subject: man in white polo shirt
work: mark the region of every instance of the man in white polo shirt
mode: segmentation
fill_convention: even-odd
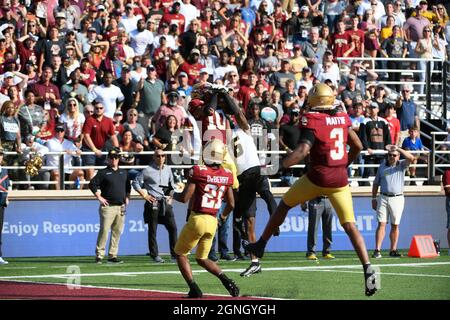
[[[372,207],[377,213],[378,225],[376,233],[376,247],[372,256],[375,258],[382,258],[380,251],[382,243],[384,239],[386,226],[388,219],[388,215],[391,225],[390,239],[391,243],[389,256],[394,257],[401,257],[401,254],[397,251],[397,246],[399,234],[399,226],[404,206],[404,195],[403,197],[405,172],[414,159],[412,154],[394,145],[385,146],[388,151],[387,159],[381,163],[374,181],[372,189]],[[377,193],[380,186],[380,194],[377,200]],[[405,158],[400,160],[400,154]]]

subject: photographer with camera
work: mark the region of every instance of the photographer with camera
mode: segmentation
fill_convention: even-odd
[[[136,177],[132,183],[132,187],[140,194],[145,201],[144,210],[144,222],[148,224],[148,243],[151,257],[155,263],[163,263],[164,261],[159,255],[158,247],[156,239],[157,224],[163,224],[167,230],[169,235],[169,240],[170,252],[172,259],[176,259],[174,248],[177,241],[177,228],[171,203],[171,199],[167,200],[166,195],[175,188],[174,179],[171,169],[165,165],[166,156],[161,149],[156,149],[153,157],[153,161]]]

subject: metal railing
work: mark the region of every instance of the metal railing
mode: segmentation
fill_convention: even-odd
[[[65,152],[49,152],[45,155],[55,155],[59,157],[59,166],[41,166],[40,173],[50,170],[58,170],[59,174],[59,181],[35,180],[27,180],[11,181],[11,185],[57,185],[58,183],[60,189],[63,190],[69,185],[74,185],[75,181],[65,181],[65,173],[66,169],[71,170],[81,170],[92,169],[96,170],[104,168],[106,166],[64,166],[64,158]],[[352,172],[361,168],[375,168],[379,167],[379,164],[352,164],[348,167]],[[430,158],[430,155],[435,155],[437,151],[431,150],[423,150],[421,151],[409,151],[413,154],[424,154],[428,155],[428,163],[435,163],[434,159]],[[428,169],[426,177],[414,178],[406,177],[406,181],[427,181],[432,177],[431,173],[435,171]],[[372,182],[375,177],[370,177],[366,178],[350,176],[348,181],[365,182]],[[120,168],[125,169],[135,169],[139,170],[147,167],[147,165],[120,165]],[[178,164],[176,165],[167,165],[171,168],[176,169],[188,169],[192,167],[192,164]],[[287,153],[286,151],[264,151],[260,150],[257,154],[268,154],[283,155]],[[129,155],[150,155],[154,154],[154,151],[144,151],[140,152],[128,152]],[[3,168],[10,170],[24,170],[26,166],[20,165],[16,166],[3,166]],[[427,168],[429,164],[413,164],[410,166],[418,168]],[[304,164],[300,164],[289,167],[293,169],[298,168],[304,169],[307,166]],[[281,179],[272,177],[268,179],[272,183],[281,181]],[[388,152],[384,150],[375,150],[375,154],[385,154]],[[174,151],[169,151],[165,154],[180,155],[180,152]],[[96,154],[93,152],[81,152],[81,155],[91,155]],[[5,152],[5,155],[18,155],[18,152]],[[79,181],[80,185],[89,184],[90,181]],[[369,155],[368,151],[362,151],[361,155]],[[107,152],[102,152],[102,155],[107,155]],[[446,153],[441,151],[440,151],[440,153]],[[272,164],[267,167],[273,166]]]

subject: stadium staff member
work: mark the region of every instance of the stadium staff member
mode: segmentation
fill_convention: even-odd
[[[0,147],[0,265],[7,264],[9,263],[3,259],[2,256],[2,252],[1,248],[2,242],[1,243],[3,225],[4,219],[4,213],[5,209],[8,204],[8,192],[9,182],[8,173],[7,169],[1,168],[1,165],[3,162],[4,153],[3,148]]]
[[[239,296],[239,289],[233,280],[229,279],[215,262],[207,259],[217,227],[217,213],[224,198],[227,204],[222,214],[224,218],[228,216],[234,206],[234,199],[232,187],[233,183],[233,175],[230,170],[221,167],[226,152],[223,142],[218,139],[213,139],[203,148],[203,158],[205,165],[194,165],[188,173],[188,181],[182,193],[173,194],[174,199],[180,202],[185,203],[191,200],[191,211],[188,220],[181,233],[175,247],[178,266],[190,289],[188,298],[202,298],[202,292],[193,279],[192,270],[187,256],[193,248],[197,246],[196,255],[196,260],[198,264],[212,274],[219,278],[231,296],[235,297]]]
[[[151,258],[158,263],[163,263],[164,261],[159,255],[158,247],[156,237],[157,227],[158,223],[163,224],[167,230],[169,235],[169,240],[170,252],[173,259],[177,259],[174,250],[177,239],[177,228],[172,207],[166,200],[164,187],[167,190],[175,188],[174,178],[171,169],[165,164],[166,156],[161,149],[157,149],[153,156],[153,160],[148,167],[143,170],[134,180],[132,184],[133,188],[140,194],[145,201],[144,210],[144,222],[148,224],[148,244]]]
[[[385,230],[388,216],[391,223],[391,228],[390,237],[391,243],[389,256],[394,257],[402,257],[397,248],[399,233],[399,226],[404,206],[404,195],[403,197],[405,172],[411,163],[415,159],[413,155],[395,145],[389,145],[385,147],[388,150],[387,159],[381,163],[374,181],[372,189],[372,208],[377,211],[378,226],[376,232],[376,247],[372,256],[375,258],[382,258],[380,251],[385,234]],[[381,194],[377,200],[377,194],[379,187]],[[401,154],[405,159],[399,160]]]
[[[100,217],[100,227],[97,240],[96,253],[96,262],[100,264],[105,254],[105,247],[109,232],[111,229],[111,238],[109,247],[108,258],[108,263],[120,263],[124,262],[117,258],[120,237],[123,229],[125,217],[125,209],[128,204],[131,188],[127,171],[119,168],[120,148],[114,147],[108,152],[107,167],[98,171],[89,184],[90,189],[100,203],[99,213]]]
[[[337,111],[334,106],[335,98],[333,91],[328,85],[319,83],[310,90],[307,103],[309,109],[301,119],[301,126],[302,132],[299,146],[283,160],[282,165],[287,168],[298,163],[310,154],[310,167],[307,173],[297,180],[294,184],[285,194],[279,204],[276,211],[270,218],[261,237],[257,242],[243,245],[248,251],[261,258],[264,254],[265,246],[275,230],[282,224],[291,208],[322,195],[328,196],[339,218],[340,223],[350,239],[363,267],[364,273],[365,292],[366,296],[372,296],[378,289],[377,276],[370,263],[364,239],[356,226],[351,193],[348,184],[347,166],[354,161],[362,148],[361,142],[356,134],[351,128],[351,121],[346,113]],[[350,151],[346,152],[346,144],[350,145]]]
[[[315,251],[317,242],[318,228],[321,219],[322,221],[322,234],[323,242],[322,255],[324,259],[334,259],[335,257],[330,253],[330,249],[332,242],[332,219],[333,215],[332,210],[332,206],[327,196],[320,196],[302,204],[302,211],[308,211],[308,224],[307,247],[306,259],[311,260],[318,260]]]

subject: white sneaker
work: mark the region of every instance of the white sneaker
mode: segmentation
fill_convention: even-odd
[[[0,259],[0,265],[7,264],[8,264],[8,261],[5,261],[1,256]]]

